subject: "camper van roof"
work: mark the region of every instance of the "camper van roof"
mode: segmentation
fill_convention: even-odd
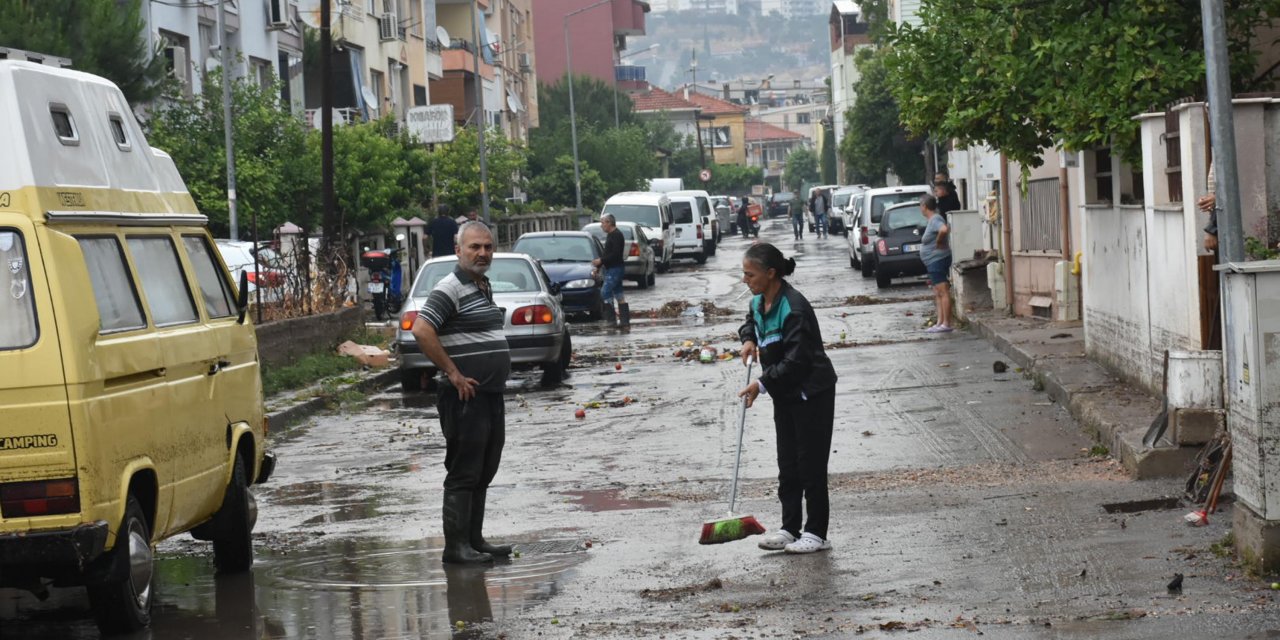
[[[198,215],[198,211],[169,154],[150,148],[122,92],[110,81],[91,74],[23,61],[0,60],[0,149],[0,193],[10,192],[11,208],[27,211],[32,217],[43,217],[48,213]],[[23,196],[36,199],[18,205]]]

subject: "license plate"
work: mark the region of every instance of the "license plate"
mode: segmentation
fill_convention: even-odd
[[[907,253],[912,252],[919,252],[920,245],[916,244],[911,244],[903,246],[903,251]]]

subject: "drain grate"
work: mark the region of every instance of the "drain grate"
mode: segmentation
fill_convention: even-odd
[[[580,539],[566,539],[541,540],[530,542],[522,542],[516,543],[516,547],[524,554],[557,554],[576,553],[586,551],[586,547]]]
[[[1121,513],[1135,513],[1149,511],[1169,510],[1178,508],[1182,506],[1181,498],[1171,497],[1162,497],[1150,499],[1111,503],[1101,505],[1105,512],[1110,514]]]

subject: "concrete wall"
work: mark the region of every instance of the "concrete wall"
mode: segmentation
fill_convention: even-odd
[[[1148,240],[1144,207],[1136,206],[1087,205],[1084,209],[1085,242],[1082,281],[1086,354],[1133,382],[1149,389],[1155,388],[1149,356],[1151,343],[1149,297],[1149,273],[1146,257]]]
[[[309,354],[336,348],[340,341],[360,327],[363,322],[363,307],[349,307],[335,312],[304,317],[268,322],[255,327],[258,341],[259,358],[263,367],[280,367],[292,363]]]

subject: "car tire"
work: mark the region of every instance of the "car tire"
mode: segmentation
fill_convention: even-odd
[[[667,273],[670,267],[669,262],[657,262],[655,265],[655,269],[656,273]]]
[[[560,353],[556,361],[542,364],[542,374],[539,385],[544,388],[553,388],[560,385],[567,373],[572,358],[572,347],[570,335],[566,332],[563,337]]]
[[[422,377],[424,372],[420,369],[402,369],[400,372],[400,382],[402,392],[407,393],[422,391],[423,389]]]
[[[888,288],[891,284],[891,278],[887,273],[883,273],[878,268],[875,272],[875,276],[877,288],[882,289]]]
[[[241,573],[248,570],[253,563],[252,531],[256,520],[254,499],[249,489],[248,468],[242,456],[236,455],[231,481],[227,487],[222,506],[214,517],[219,526],[217,532],[213,537],[214,564],[219,574]]]
[[[712,257],[716,255],[717,248],[714,242],[704,247],[704,252],[706,256]]]
[[[642,274],[641,276],[636,279],[637,287],[642,290],[648,288],[650,284],[650,275],[646,274]]]
[[[700,254],[695,258],[695,262],[700,265],[704,265],[707,260],[707,256],[705,252]]]
[[[860,261],[860,270],[863,278],[871,278],[874,274],[874,268],[875,266],[871,259],[865,259],[865,258]]]
[[[97,625],[104,635],[132,632],[150,625],[153,596],[154,554],[150,539],[150,528],[140,503],[131,493],[127,498],[125,511],[115,546],[104,560],[107,564],[105,575],[99,580],[88,585],[89,602]],[[136,558],[140,562],[132,564]]]
[[[647,285],[651,287],[656,285],[656,272],[654,273],[650,273],[647,277]]]

